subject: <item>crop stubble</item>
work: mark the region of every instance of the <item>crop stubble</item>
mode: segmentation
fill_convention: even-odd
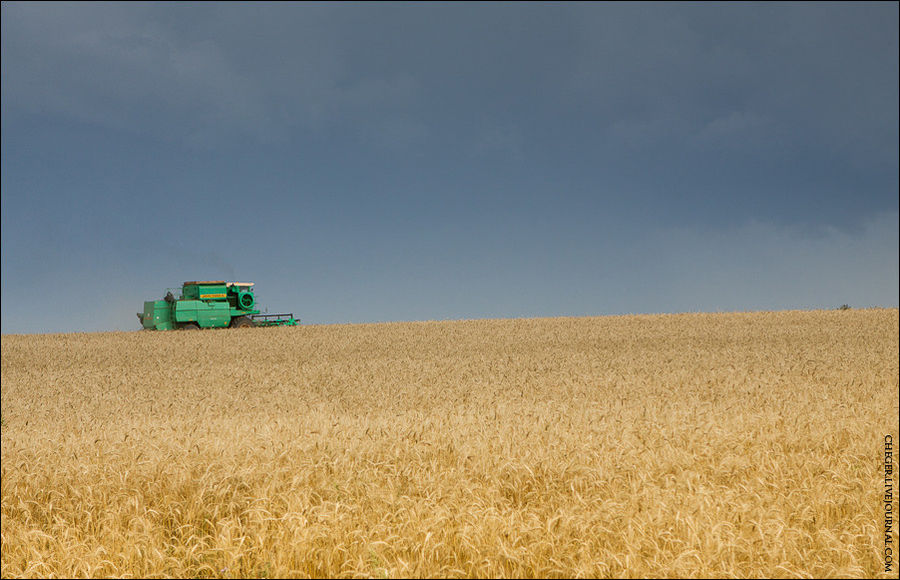
[[[874,310],[665,315],[312,326],[224,331],[3,336],[2,345],[2,576],[202,576],[371,576],[593,577],[604,576],[887,576],[883,570],[883,436],[898,433],[898,311]]]

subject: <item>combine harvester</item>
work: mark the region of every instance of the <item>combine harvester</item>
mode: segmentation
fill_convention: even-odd
[[[205,328],[240,328],[258,326],[296,326],[301,321],[290,314],[262,314],[255,308],[256,300],[253,290],[254,283],[215,281],[188,281],[183,284],[180,296],[176,298],[170,288],[163,300],[149,301],[144,302],[144,311],[136,314],[145,330],[170,330],[174,329],[189,330]]]

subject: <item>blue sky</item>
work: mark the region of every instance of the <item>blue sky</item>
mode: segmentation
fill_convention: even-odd
[[[260,303],[271,312],[290,311],[310,323],[546,316],[887,306],[898,305],[898,4],[555,4],[25,3],[2,3],[2,333],[137,330],[141,304],[188,279],[254,280]]]

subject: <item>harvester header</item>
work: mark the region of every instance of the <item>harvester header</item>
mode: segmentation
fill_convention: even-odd
[[[256,326],[296,326],[300,321],[291,314],[262,314],[256,307],[256,298],[253,290],[254,282],[227,282],[223,280],[189,281],[183,283],[177,298],[170,288],[162,300],[144,302],[144,310],[137,315],[144,329],[153,330],[216,328],[236,328]]]

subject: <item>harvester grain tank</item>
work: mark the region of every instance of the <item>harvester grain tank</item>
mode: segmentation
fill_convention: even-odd
[[[144,329],[153,330],[216,328],[237,328],[257,326],[294,326],[300,323],[292,314],[262,314],[256,307],[256,298],[253,291],[254,282],[230,282],[218,281],[189,281],[184,283],[181,289],[181,295],[176,297],[170,289],[162,300],[144,302],[144,310],[137,315]]]

